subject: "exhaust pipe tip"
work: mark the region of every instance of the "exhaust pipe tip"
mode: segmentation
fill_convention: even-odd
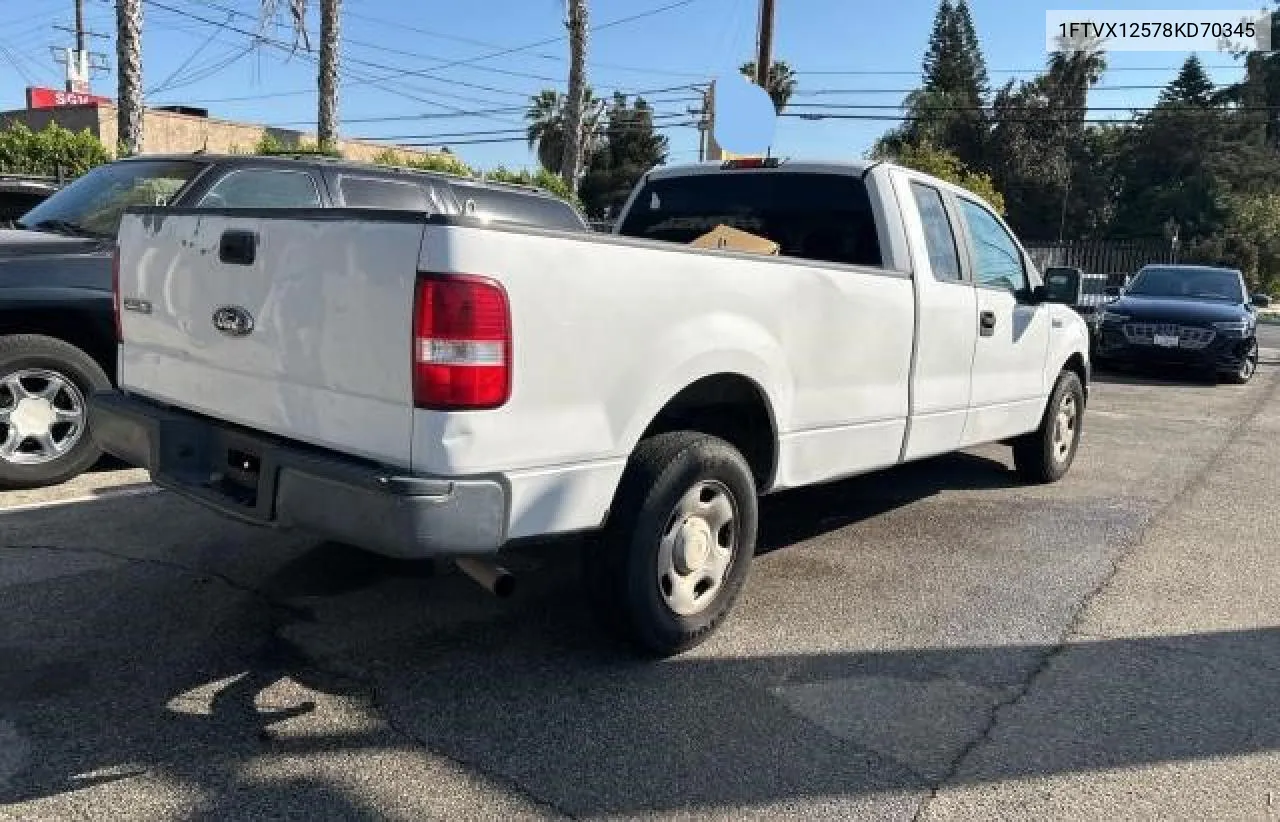
[[[515,591],[515,577],[510,572],[490,561],[474,558],[464,557],[455,559],[455,565],[464,573],[482,587],[497,597],[505,599],[511,597]]]

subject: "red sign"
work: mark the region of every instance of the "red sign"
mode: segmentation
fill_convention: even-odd
[[[67,106],[107,104],[113,104],[113,99],[90,94],[73,92],[41,87],[27,87],[27,109],[40,109]]]

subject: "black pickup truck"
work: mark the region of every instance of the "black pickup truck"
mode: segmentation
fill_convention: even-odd
[[[199,154],[129,158],[96,168],[42,202],[16,221],[17,229],[0,229],[0,487],[29,488],[63,482],[90,468],[101,455],[87,435],[86,396],[112,386],[117,362],[112,294],[112,264],[116,233],[124,208],[136,205],[167,205],[198,208],[304,208],[345,207],[384,208],[481,217],[561,229],[589,231],[585,218],[569,204],[535,188],[458,178],[448,175],[311,157],[224,156]]]

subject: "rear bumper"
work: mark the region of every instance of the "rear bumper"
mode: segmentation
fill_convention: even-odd
[[[1248,350],[1248,344],[1252,337],[1229,336],[1219,333],[1206,347],[1199,349],[1181,347],[1168,348],[1130,342],[1119,328],[1103,326],[1099,328],[1095,340],[1094,357],[1105,362],[1138,365],[1178,365],[1205,370],[1234,371],[1240,367]]]
[[[90,399],[90,429],[99,447],[129,463],[147,469],[156,484],[237,519],[264,526],[295,528],[393,557],[409,558],[478,555],[496,552],[505,543],[509,492],[501,479],[449,479],[400,475],[364,461],[248,432],[116,392],[104,392]]]

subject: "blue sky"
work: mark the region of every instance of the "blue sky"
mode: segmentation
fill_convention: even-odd
[[[447,145],[472,165],[522,167],[534,162],[520,137],[521,108],[538,89],[563,85],[567,69],[561,0],[344,0],[344,59],[352,75],[340,94],[343,136],[398,137]],[[311,130],[315,115],[314,66],[304,53],[292,56],[267,45],[249,49],[250,37],[219,25],[257,32],[258,0],[144,0],[144,81],[150,103],[185,103],[207,107],[214,116]],[[672,161],[696,160],[697,133],[683,112],[694,103],[687,85],[729,72],[753,55],[758,0],[593,0],[590,78],[597,91],[648,91],[671,139]],[[904,91],[915,86],[937,0],[778,0],[775,52],[800,74],[796,102],[883,107],[846,109],[864,116],[895,117]],[[1030,76],[1044,63],[1045,10],[1059,8],[1200,9],[1261,7],[1261,3],[1162,0],[1115,3],[1042,0],[970,0],[993,84]],[[51,27],[72,22],[73,0],[0,0],[0,110],[22,107],[27,84],[60,86],[61,68],[52,61],[48,47],[68,42],[68,35]],[[774,153],[794,158],[859,157],[892,122],[871,120],[813,121],[785,118],[779,121]],[[1170,81],[1185,53],[1112,53],[1109,70],[1090,100],[1097,107],[1147,106],[1154,100],[1158,87]],[[109,34],[115,25],[109,0],[86,0],[88,27]],[[1201,54],[1216,82],[1233,82],[1242,72],[1228,55]],[[94,91],[113,97],[115,74],[96,76]],[[111,40],[93,39],[94,48],[113,53]],[[266,29],[268,37],[291,39],[287,29]],[[419,74],[390,79],[403,68]]]

